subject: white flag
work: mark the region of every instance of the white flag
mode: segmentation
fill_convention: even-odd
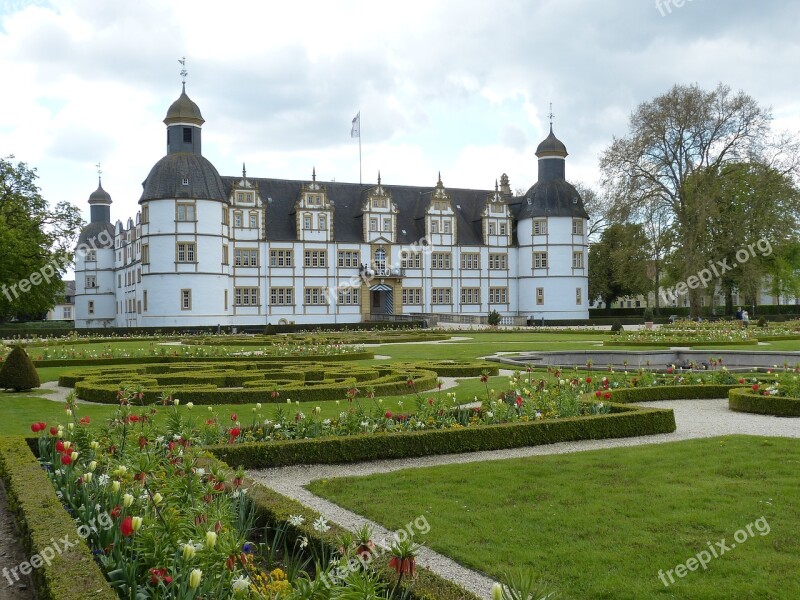
[[[352,119],[351,138],[360,137],[360,110],[357,115]]]

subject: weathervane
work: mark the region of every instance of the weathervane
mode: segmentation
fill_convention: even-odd
[[[97,170],[99,185],[101,181],[102,170],[101,167],[101,162],[99,162],[95,165],[97,169]]]
[[[552,102],[550,102],[550,111],[548,115],[548,116],[550,120],[550,125],[552,131],[553,120],[554,116],[552,110]]]
[[[182,69],[180,73],[180,74],[182,78],[182,83],[185,85],[188,72],[186,69],[185,64],[186,59],[184,55],[178,62],[182,65]]]

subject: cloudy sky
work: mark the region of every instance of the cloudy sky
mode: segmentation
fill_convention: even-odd
[[[251,176],[308,179],[314,166],[320,180],[359,181],[358,140],[350,138],[351,119],[361,110],[363,181],[374,181],[380,168],[384,182],[433,186],[440,170],[445,186],[491,188],[501,173],[508,173],[513,189],[530,187],[536,180],[535,146],[547,134],[549,103],[553,102],[555,132],[569,148],[568,179],[596,183],[598,156],[615,136],[625,135],[631,110],[677,83],[697,83],[710,90],[720,82],[747,92],[773,111],[775,128],[800,132],[800,36],[800,3],[790,0],[661,0],[661,9],[654,0],[537,0],[271,1],[61,0],[28,2],[0,0],[0,156],[12,154],[38,169],[42,191],[50,201],[67,200],[87,210],[86,199],[96,186],[96,163],[101,160],[104,186],[113,196],[112,219],[125,219],[135,213],[142,183],[153,164],[165,153],[164,115],[180,92],[179,57],[187,58],[187,91],[204,115],[203,152],[224,176],[239,174],[244,161]]]

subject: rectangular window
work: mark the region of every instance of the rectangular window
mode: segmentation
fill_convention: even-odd
[[[180,292],[180,296],[181,310],[191,310],[192,299],[191,294],[191,289],[182,289]]]
[[[137,267],[136,276],[137,283],[141,283],[141,269]]]
[[[150,260],[149,259],[149,244],[142,244],[141,251],[141,260],[142,264],[149,264]]]
[[[349,287],[339,288],[337,302],[340,305],[359,305],[359,288]]]
[[[422,305],[422,292],[421,288],[402,288],[402,303],[404,306],[413,305]]]
[[[547,221],[544,219],[537,219],[533,221],[533,235],[547,235]]]
[[[489,256],[489,270],[507,270],[507,254],[503,253],[490,253]]]
[[[462,253],[461,256],[461,269],[480,269],[480,253]]]
[[[432,264],[432,268],[437,269],[451,269],[451,254],[448,252],[433,252],[431,255]]]
[[[258,213],[256,212],[251,211],[249,214],[249,227],[252,228],[258,228]]]
[[[96,276],[92,275],[87,275],[85,278],[85,286],[87,289],[91,288],[95,288],[97,287],[96,280]]]
[[[143,290],[143,310],[146,312],[148,309],[148,295],[147,290]]]
[[[224,225],[228,225],[229,223],[229,210],[224,205],[222,208],[222,224]]]
[[[391,232],[392,230],[392,222],[391,218],[384,218],[383,221],[383,231],[387,232]]]
[[[572,224],[572,235],[583,235],[583,220],[579,219],[573,219]]]
[[[415,250],[405,250],[400,253],[401,263],[401,268],[406,269],[421,269],[421,260],[422,252]]]
[[[443,222],[443,233],[446,234],[450,234],[451,232],[451,221],[448,219],[444,219]]]
[[[582,303],[582,288],[578,287],[576,289],[576,305],[581,305]]]
[[[63,309],[63,315],[64,319],[72,319],[72,307],[70,306],[65,306]]]
[[[501,223],[499,227],[499,231],[500,235],[507,235],[507,224],[505,223]]]
[[[191,143],[192,141],[192,129],[188,127],[184,127],[183,130],[183,139],[184,143]]]
[[[431,234],[435,234],[439,232],[439,222],[436,220],[432,220],[431,223]]]
[[[270,252],[270,267],[292,267],[292,250],[288,249],[272,249]]]
[[[575,269],[583,269],[583,252],[573,252],[572,257],[572,267]]]
[[[224,310],[227,311],[228,309],[228,289],[224,290]]]
[[[122,273],[118,274],[118,288],[121,288],[122,284],[122,276],[121,274]]]
[[[310,215],[304,215],[303,220],[303,229],[306,230],[311,230],[312,228],[312,216]]]
[[[480,304],[480,288],[461,288],[461,304]]]
[[[176,245],[176,261],[180,263],[191,263],[195,262],[195,243],[181,242]]]
[[[547,260],[547,252],[534,252],[533,257],[534,269],[544,269],[548,267]]]
[[[508,304],[508,289],[505,287],[489,287],[489,304]]]
[[[539,305],[544,305],[544,289],[545,288],[539,287],[537,288],[536,289],[536,304]]]
[[[176,203],[176,221],[195,221],[195,205],[186,203]]]
[[[138,314],[142,314],[142,302],[141,300],[137,300],[137,312]]]
[[[278,306],[286,306],[294,304],[293,297],[293,288],[288,287],[270,288],[270,304]]]
[[[369,231],[373,231],[371,232],[377,231],[378,222],[377,218],[370,218],[369,221]]]
[[[237,211],[235,212],[234,213],[234,227],[237,228],[242,228],[243,226],[243,215],[241,212]]]
[[[222,247],[222,264],[224,265],[228,265],[229,263],[229,247],[226,243]]]
[[[318,287],[306,287],[304,290],[304,304],[309,305],[322,305],[327,304],[327,299],[326,288]]]
[[[258,249],[244,249],[236,248],[234,251],[234,266],[241,267],[258,267]]]
[[[89,262],[96,262],[97,258],[96,254],[96,250],[92,249],[88,250],[87,249],[85,261]]]
[[[492,221],[488,223],[488,235],[496,235],[496,222]]]
[[[259,306],[259,287],[234,287],[234,304],[237,306]]]
[[[452,304],[451,299],[451,288],[432,288],[431,303],[435,305],[448,305]]]
[[[319,229],[324,231],[327,230],[327,219],[326,215],[319,215],[318,220]]]
[[[355,267],[359,267],[359,252],[354,250],[354,251],[345,250],[343,251],[338,251],[337,260],[338,267],[344,268]]]
[[[144,205],[142,206],[141,215],[141,224],[148,224],[149,222],[149,205]]]
[[[304,250],[304,267],[326,267],[327,262],[326,257],[327,253],[326,250]]]

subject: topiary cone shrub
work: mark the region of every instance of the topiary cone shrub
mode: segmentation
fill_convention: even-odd
[[[15,391],[22,391],[40,387],[40,381],[36,370],[32,362],[24,349],[18,345],[11,352],[4,361],[0,371],[0,389],[12,389]]]
[[[612,323],[611,332],[614,333],[618,333],[624,330],[623,326],[619,320],[615,320],[613,324]]]

